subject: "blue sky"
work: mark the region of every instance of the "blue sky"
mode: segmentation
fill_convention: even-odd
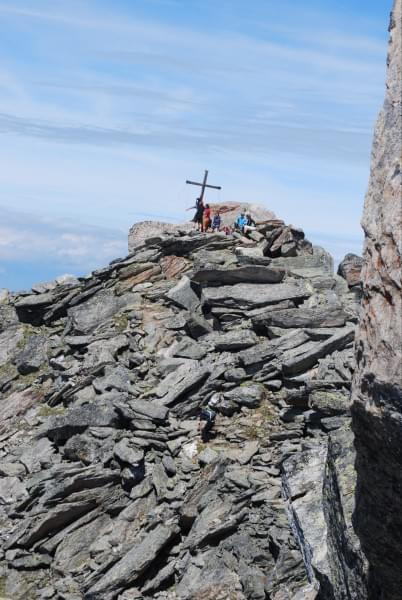
[[[189,217],[184,209],[192,204],[195,190],[184,184],[185,178],[196,179],[208,168],[212,182],[222,186],[222,192],[211,192],[209,200],[261,202],[287,221],[304,228],[312,242],[326,246],[338,261],[347,251],[361,251],[360,217],[367,183],[373,124],[383,99],[390,1],[386,0],[218,0],[34,0],[0,0],[0,288],[21,289],[64,273],[84,274],[116,257],[126,255],[126,234],[132,222],[152,217],[177,222]]]

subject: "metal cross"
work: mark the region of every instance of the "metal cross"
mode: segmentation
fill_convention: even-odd
[[[186,180],[186,184],[190,184],[194,185],[201,186],[202,190],[201,189],[200,200],[202,201],[204,197],[205,189],[206,188],[218,189],[219,191],[221,188],[221,186],[216,186],[207,184],[208,172],[209,171],[205,170],[204,178],[202,183]]]

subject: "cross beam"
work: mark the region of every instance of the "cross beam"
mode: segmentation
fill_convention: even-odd
[[[186,180],[186,184],[196,185],[201,187],[202,188],[200,196],[200,199],[203,200],[206,188],[218,189],[219,191],[221,188],[221,186],[216,186],[208,184],[207,185],[208,172],[206,169],[202,183]]]

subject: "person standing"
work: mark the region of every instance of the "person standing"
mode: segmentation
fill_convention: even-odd
[[[213,231],[220,231],[221,226],[222,222],[219,211],[216,211],[213,217],[211,226]]]
[[[209,204],[206,204],[204,209],[203,212],[203,226],[202,231],[207,232],[211,224],[211,210],[209,206]]]
[[[202,200],[200,197],[196,199],[196,202],[195,206],[188,208],[187,210],[195,209],[195,214],[192,220],[195,224],[198,231],[203,231],[203,221],[204,205]]]

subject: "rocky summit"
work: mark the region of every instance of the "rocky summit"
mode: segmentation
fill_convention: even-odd
[[[127,256],[83,278],[62,278],[20,294],[3,293],[0,305],[0,433],[1,595],[9,599],[126,600],[142,598],[286,600],[364,598],[363,578],[366,566],[352,528],[354,478],[349,396],[354,361],[353,344],[359,294],[354,279],[350,288],[345,278],[333,274],[332,258],[324,249],[312,246],[302,231],[275,218],[263,221],[249,237],[179,230],[146,238]],[[200,409],[213,402],[217,414],[214,428],[205,436],[199,433]]]

